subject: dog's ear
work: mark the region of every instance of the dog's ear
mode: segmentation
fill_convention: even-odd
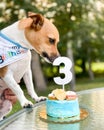
[[[28,12],[28,17],[30,17],[33,21],[31,26],[36,30],[34,31],[39,31],[43,25],[44,21],[44,17],[40,14],[36,14],[32,12]]]
[[[23,19],[19,21],[19,29],[24,29],[29,27],[33,27],[35,31],[39,31],[43,25],[44,21],[44,17],[40,14],[36,14],[32,12],[29,12],[28,14],[28,18]]]
[[[33,19],[29,18],[24,18],[26,19],[23,19],[19,21],[19,26],[18,24],[19,29],[22,29],[20,30],[27,28],[31,26],[33,22]]]

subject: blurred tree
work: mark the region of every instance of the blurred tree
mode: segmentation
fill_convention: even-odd
[[[35,83],[35,85],[38,91],[45,91],[46,89],[46,84],[43,73],[42,74],[42,70],[39,57],[37,53],[33,50],[31,51],[32,53],[32,69],[33,75],[33,79]]]
[[[56,3],[56,7],[51,8],[48,10],[54,10],[57,12],[55,13],[54,14],[54,21],[58,28],[59,28],[61,40],[64,44],[64,47],[62,43],[60,46],[61,52],[65,55],[67,51],[66,50],[68,49],[66,44],[70,42],[72,45],[73,52],[74,56],[74,60],[76,61],[79,59],[81,59],[81,65],[83,72],[84,75],[87,71],[86,63],[88,63],[88,71],[90,78],[91,79],[95,78],[94,77],[91,66],[93,61],[95,61],[99,59],[103,61],[102,56],[104,56],[104,54],[102,50],[103,47],[104,49],[104,43],[103,45],[104,40],[103,31],[104,31],[103,26],[101,23],[103,23],[104,19],[103,20],[104,6],[104,2],[101,0],[76,0],[65,0],[67,1],[60,0],[54,1],[56,0],[51,0],[51,2],[55,2]]]

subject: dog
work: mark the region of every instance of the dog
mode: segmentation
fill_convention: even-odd
[[[12,41],[18,42],[20,47],[25,51],[25,54],[21,59],[14,62],[9,62],[11,63],[0,68],[0,87],[2,87],[4,86],[11,89],[17,97],[22,107],[30,107],[34,104],[32,102],[27,99],[24,95],[23,91],[19,85],[18,83],[20,82],[21,78],[23,78],[24,82],[26,85],[27,90],[30,96],[37,102],[39,102],[46,99],[46,98],[42,96],[40,96],[39,98],[34,89],[32,78],[31,65],[31,54],[30,50],[33,49],[41,56],[47,61],[51,63],[59,56],[59,51],[58,53],[57,45],[59,41],[59,33],[55,25],[42,15],[31,12],[29,12],[28,15],[28,17],[20,20],[9,26],[1,30],[1,35],[2,35],[8,39],[9,39],[9,42]],[[4,62],[3,56],[0,56],[0,63]],[[5,47],[2,48],[5,50]],[[12,56],[14,54],[13,52]]]

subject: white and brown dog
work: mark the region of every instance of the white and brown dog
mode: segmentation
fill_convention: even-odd
[[[16,95],[22,107],[27,107],[32,105],[32,103],[28,100],[26,98],[24,95],[24,94],[18,83],[19,83],[22,77],[23,77],[25,83],[29,94],[33,99],[38,102],[45,99],[44,97],[38,97],[34,89],[32,78],[31,67],[31,56],[30,49],[34,49],[34,50],[48,61],[51,62],[53,62],[55,58],[59,56],[59,53],[57,49],[57,44],[59,41],[59,34],[57,28],[47,19],[40,14],[36,14],[31,12],[29,12],[28,17],[17,22],[1,30],[1,33],[5,35],[14,41],[18,42],[21,46],[28,49],[25,56],[22,59],[8,65],[0,68],[0,78],[1,78],[0,82],[0,86],[3,87],[9,87]]]

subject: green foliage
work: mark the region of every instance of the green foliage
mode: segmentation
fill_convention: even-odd
[[[28,0],[30,1],[26,0],[21,2],[22,1],[16,0],[11,1],[9,0],[2,0],[0,4],[0,29],[4,28],[4,27],[9,25],[17,21],[17,20],[22,18],[26,16],[28,11],[39,12],[38,8],[33,4],[32,5],[33,0]]]

